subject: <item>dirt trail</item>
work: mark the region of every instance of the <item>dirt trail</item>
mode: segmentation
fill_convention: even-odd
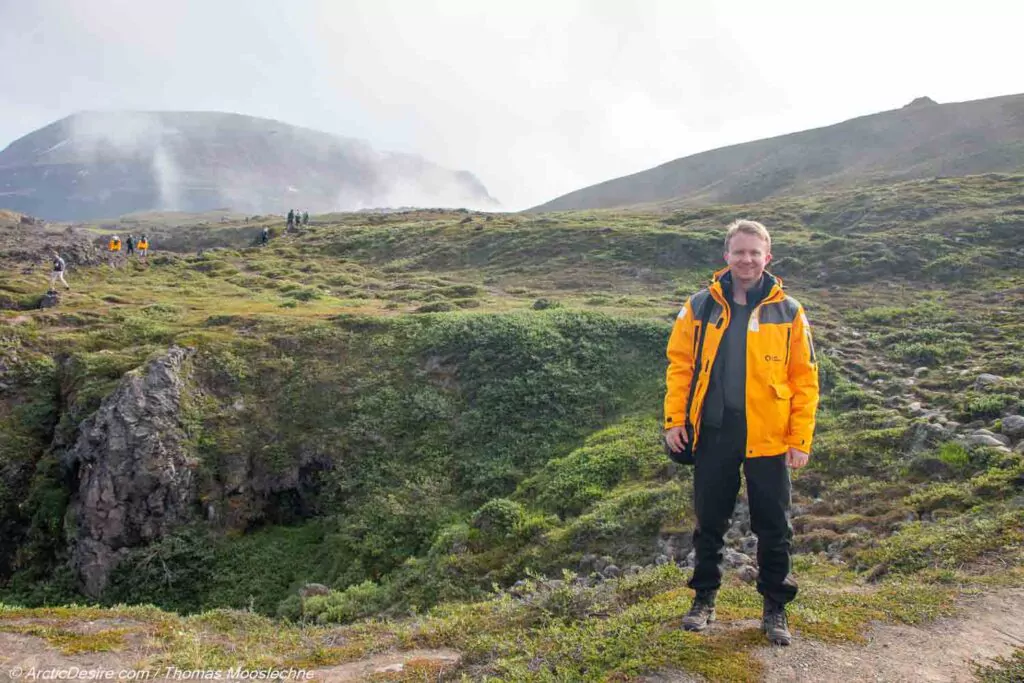
[[[1015,647],[1024,647],[1024,589],[1007,589],[961,601],[954,616],[919,626],[876,624],[868,631],[868,645],[835,645],[800,639],[788,648],[765,648],[757,653],[766,666],[765,683],[813,682],[876,683],[966,683],[975,681],[970,661],[985,661],[1012,653]]]
[[[414,650],[376,655],[368,658],[332,667],[313,670],[314,680],[326,683],[346,683],[366,680],[370,675],[401,672],[409,662],[414,662],[427,671],[438,672],[442,670],[450,670],[457,666],[461,658],[461,654],[453,650]]]

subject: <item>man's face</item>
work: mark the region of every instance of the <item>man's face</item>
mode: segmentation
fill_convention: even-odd
[[[723,254],[735,280],[751,283],[758,281],[771,259],[768,243],[759,236],[738,232],[731,238],[728,250]]]

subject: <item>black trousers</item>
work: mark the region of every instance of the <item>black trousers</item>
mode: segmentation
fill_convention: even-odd
[[[792,529],[789,519],[791,492],[790,474],[783,455],[752,458],[745,458],[746,427],[743,414],[726,411],[721,429],[706,428],[702,430],[695,455],[694,486],[694,500],[697,523],[693,538],[695,553],[695,570],[688,585],[694,590],[716,590],[721,586],[724,534],[728,529],[739,491],[741,466],[745,475],[752,530],[757,537],[758,592],[780,604],[791,602],[797,594],[797,585],[791,574],[791,549]]]

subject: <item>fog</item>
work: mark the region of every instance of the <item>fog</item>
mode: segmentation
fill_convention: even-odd
[[[840,6],[810,2],[579,1],[494,3],[369,0],[277,2],[273,0],[155,3],[109,0],[0,2],[0,147],[54,120],[82,110],[207,110],[262,116],[366,142],[377,152],[416,154],[445,168],[470,170],[507,209],[522,209],[575,189],[708,149],[822,125],[901,106],[924,94],[942,103],[1024,92],[1016,48],[1023,4],[986,0],[953,6],[913,0],[899,3],[868,1]],[[166,148],[152,157],[168,202],[192,179],[179,176],[180,162]],[[133,140],[142,132],[128,126],[122,134]],[[382,190],[380,201],[399,200]]]

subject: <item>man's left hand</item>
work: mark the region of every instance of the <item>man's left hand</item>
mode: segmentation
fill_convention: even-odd
[[[799,469],[805,466],[808,462],[810,454],[793,447],[789,447],[786,454],[786,464],[793,469]]]

